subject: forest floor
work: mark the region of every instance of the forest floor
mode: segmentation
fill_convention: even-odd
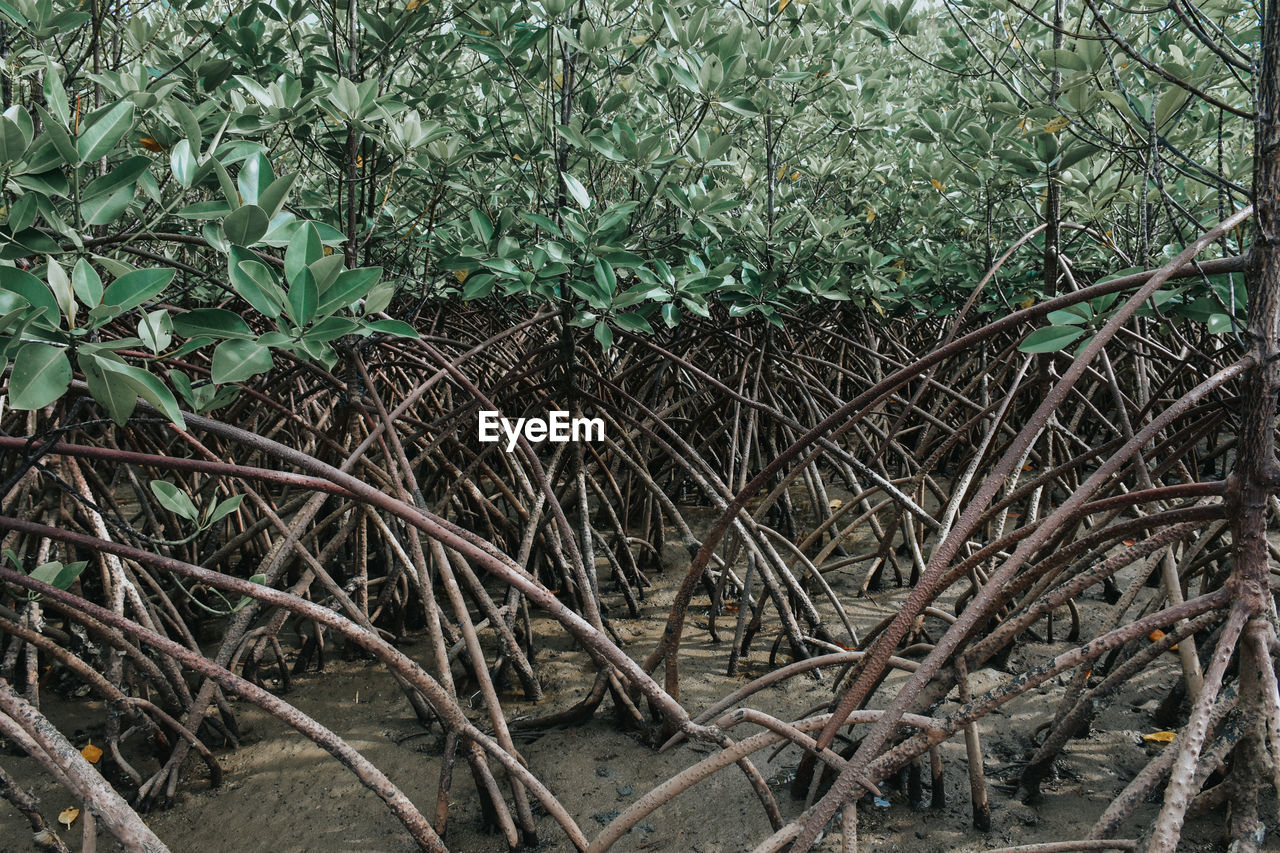
[[[904,791],[885,789],[885,800],[858,807],[860,850],[966,853],[1015,844],[1081,838],[1111,799],[1161,746],[1141,739],[1156,728],[1151,714],[1180,674],[1175,654],[1166,654],[1101,710],[1088,737],[1072,740],[1044,786],[1044,802],[1028,807],[1012,797],[1020,769],[1032,750],[1035,729],[1050,720],[1069,673],[1007,704],[980,724],[993,827],[985,833],[973,829],[963,738],[943,743],[947,805],[930,809],[927,776],[924,807],[912,809]],[[211,789],[202,763],[191,760],[174,809],[150,814],[147,822],[174,851],[229,853],[308,851],[412,851],[413,843],[380,801],[322,750],[255,707],[235,702],[245,740],[239,749],[220,751],[225,784]],[[419,726],[403,694],[383,671],[364,660],[346,660],[332,653],[325,670],[296,677],[286,699],[342,736],[382,770],[429,816],[434,808],[443,738]],[[607,696],[600,712],[586,725],[518,735],[517,743],[530,767],[591,837],[635,799],[698,760],[705,748],[686,744],[661,755],[616,726]],[[725,853],[749,850],[771,833],[767,819],[741,772],[729,767],[647,816],[614,849],[619,851]],[[681,702],[696,712],[766,671],[772,635],[760,636],[734,678],[726,675],[727,646],[708,640],[706,593],[696,594],[681,651]],[[535,616],[534,626],[541,636],[536,664],[547,695],[537,706],[504,695],[508,717],[538,716],[567,707],[586,694],[595,669],[552,620]],[[665,572],[654,574],[638,619],[629,619],[618,595],[613,620],[630,654],[642,659],[657,641],[689,557],[677,543],[667,547]],[[447,842],[452,851],[498,851],[506,848],[500,835],[483,833],[469,770],[462,760],[455,767]],[[897,608],[907,591],[894,588],[858,598],[863,571],[855,568],[826,575],[861,635]],[[830,698],[834,671],[824,671],[822,680],[800,676],[756,695],[745,704],[790,720]],[[83,721],[104,719],[99,702],[43,692],[44,712],[81,747],[100,732],[82,730]],[[76,803],[5,743],[2,765],[40,797],[49,820]],[[787,786],[800,756],[793,746],[771,761],[768,749],[754,758],[788,820],[803,810]],[[1222,851],[1224,815],[1219,811],[1189,822],[1180,851]],[[34,850],[27,825],[7,802],[0,801],[0,853]],[[1019,644],[1009,665],[1023,668],[1068,649],[1072,643],[1033,642]],[[540,817],[541,851],[570,851],[571,846],[551,818]],[[994,669],[971,673],[972,690],[979,694],[1005,677]],[[1083,620],[1100,619],[1106,607],[1099,596],[1078,599]],[[403,647],[411,657],[425,658],[426,640],[412,637]],[[835,823],[817,849],[838,851],[840,830]],[[79,823],[61,834],[73,850],[81,850]],[[1158,804],[1146,804],[1136,817],[1144,826],[1153,818]],[[721,633],[732,638],[732,619],[720,619]],[[483,727],[483,711],[477,694],[473,718]],[[1069,625],[1064,609],[1056,625],[1060,637]],[[690,523],[709,510],[690,509]]]

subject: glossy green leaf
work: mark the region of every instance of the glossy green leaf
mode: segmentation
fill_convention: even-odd
[[[177,515],[191,521],[198,520],[198,510],[188,495],[174,484],[160,480],[151,480],[150,488],[160,505]]]
[[[227,238],[233,244],[249,247],[258,242],[267,232],[269,225],[269,219],[265,211],[257,205],[252,203],[244,205],[233,211],[224,219],[223,228]]]
[[[87,260],[80,258],[73,268],[71,279],[74,292],[83,304],[91,308],[96,307],[101,301],[104,293],[101,278]]]
[[[33,410],[43,408],[61,397],[67,390],[72,378],[71,364],[64,349],[43,343],[29,342],[22,345],[17,351],[8,385],[8,403],[15,410]]]
[[[80,163],[90,162],[107,154],[133,124],[134,106],[130,100],[122,100],[94,120],[81,132],[76,142]]]
[[[1084,330],[1074,326],[1053,326],[1040,328],[1028,335],[1017,348],[1024,353],[1044,353],[1055,352],[1063,349],[1084,334]]]
[[[285,254],[284,265],[286,280],[292,284],[297,278],[299,271],[322,258],[324,249],[319,233],[312,223],[307,222],[297,229],[290,241]]]
[[[331,286],[322,292],[317,311],[317,316],[326,316],[355,301],[364,297],[379,279],[382,272],[382,267],[367,267],[342,271]]]
[[[287,294],[288,300],[285,307],[294,323],[300,326],[306,326],[315,318],[319,299],[318,291],[314,277],[309,268],[303,267],[291,283]]]
[[[121,362],[119,363],[106,359],[99,359],[98,363],[103,372],[111,374],[126,381],[133,389],[135,394],[145,400],[181,429],[185,429],[185,421],[172,393],[159,379],[144,369]]]
[[[272,367],[272,358],[269,348],[254,340],[225,340],[215,348],[212,363],[212,377],[214,382],[220,384],[242,382],[256,375],[269,371]]]
[[[579,206],[585,210],[590,208],[592,203],[591,197],[580,181],[568,172],[563,172],[561,176],[566,187],[570,195]]]
[[[179,314],[173,318],[174,331],[183,337],[192,338],[200,336],[207,336],[215,338],[248,338],[253,336],[252,330],[241,316],[229,310],[217,308],[199,308]]]
[[[59,561],[50,561],[42,564],[34,569],[29,575],[32,579],[40,581],[61,590],[68,590],[88,565],[88,561],[78,561],[65,565]]]
[[[172,280],[175,274],[174,269],[142,269],[127,274],[118,278],[106,288],[102,300],[104,305],[114,306],[118,314],[139,306],[154,298],[164,290]]]

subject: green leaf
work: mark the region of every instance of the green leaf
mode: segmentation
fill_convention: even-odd
[[[180,517],[193,521],[198,519],[198,511],[188,495],[174,484],[159,480],[151,480],[150,487],[157,500],[162,506]]]
[[[100,277],[94,268],[82,257],[76,263],[73,269],[71,278],[73,290],[82,303],[90,308],[94,308],[102,302],[103,288]]]
[[[29,575],[32,579],[40,581],[61,590],[67,590],[88,565],[88,561],[78,561],[65,565],[58,561],[51,561],[36,567]]]
[[[520,216],[535,227],[540,228],[557,237],[562,237],[562,232],[558,225],[548,217],[538,214],[522,212]]]
[[[305,333],[303,340],[304,344],[322,344],[355,332],[361,328],[359,324],[347,317],[328,317],[318,323]]]
[[[633,313],[622,313],[614,316],[614,321],[621,328],[630,331],[642,332],[648,334],[653,334],[653,329],[648,320],[639,314]]]
[[[12,267],[0,266],[0,287],[21,297],[34,307],[42,307],[48,310],[48,317],[56,318],[60,313],[56,300],[48,287],[31,273]]]
[[[124,426],[136,408],[138,396],[133,384],[124,377],[103,369],[100,362],[108,360],[119,365],[124,362],[112,352],[90,353],[83,350],[78,354],[78,362],[93,398],[102,406],[117,425]]]
[[[173,279],[175,271],[171,269],[142,269],[123,275],[106,288],[102,301],[104,305],[114,306],[117,315],[139,306],[152,299],[164,290]]]
[[[585,187],[571,174],[564,172],[561,176],[568,191],[578,205],[585,210],[591,208],[592,200]]]
[[[295,172],[275,180],[262,191],[257,203],[266,213],[269,220],[280,212],[293,186],[298,179],[300,173]]]
[[[306,221],[293,235],[286,250],[285,259],[285,278],[291,283],[297,280],[299,271],[322,258],[324,248],[318,231],[312,223]]]
[[[258,242],[267,231],[269,226],[269,219],[265,211],[256,204],[245,204],[231,213],[224,219],[223,226],[224,232],[231,243],[248,247]]]
[[[719,103],[721,106],[741,116],[748,117],[754,117],[759,114],[759,110],[753,101],[746,97],[736,97]]]
[[[64,125],[69,125],[71,118],[71,113],[63,81],[58,66],[52,61],[47,59],[45,63],[45,75],[43,88],[46,102],[52,112],[60,121]]]
[[[605,295],[612,296],[616,289],[617,281],[616,273],[608,262],[598,257],[596,257],[593,269],[593,275],[596,283]]]
[[[1188,100],[1191,93],[1179,86],[1170,86],[1161,96],[1156,105],[1154,116],[1157,129],[1162,131],[1167,130],[1165,126]]]
[[[86,127],[77,140],[77,150],[81,164],[95,160],[107,154],[131,126],[133,121],[134,105],[130,100],[122,100],[112,107]]]
[[[172,393],[159,379],[145,370],[122,362],[118,363],[108,359],[98,359],[98,364],[103,371],[121,378],[131,385],[135,393],[156,408],[180,429],[185,430],[185,421]]]
[[[78,161],[78,155],[75,145],[66,129],[69,122],[65,119],[58,120],[51,115],[37,103],[36,108],[46,132],[61,157],[62,165],[76,165]]]
[[[1061,310],[1050,312],[1046,318],[1052,325],[1078,325],[1089,322],[1093,315],[1087,304],[1071,306]]]
[[[227,309],[213,308],[199,308],[180,314],[173,318],[174,331],[183,337],[192,338],[200,336],[209,336],[217,338],[251,338],[253,334],[249,326],[241,316]]]
[[[1208,319],[1206,325],[1209,332],[1215,334],[1221,334],[1230,332],[1235,326],[1232,316],[1222,313],[1214,313]]]
[[[330,287],[322,292],[320,303],[316,312],[318,316],[326,316],[355,301],[364,297],[379,279],[382,272],[382,267],[366,267],[354,269],[343,270]]]
[[[136,192],[136,185],[131,184],[118,188],[115,192],[105,195],[98,195],[81,203],[81,214],[87,224],[92,225],[105,225],[111,223],[125,211],[133,200]]]
[[[141,315],[139,321],[137,331],[138,336],[152,352],[158,354],[171,344],[173,336],[173,323],[167,310],[158,310]]]
[[[81,194],[82,200],[116,193],[122,188],[134,186],[140,176],[148,170],[151,162],[150,157],[136,156],[128,159],[116,166],[108,173],[85,186]]]
[[[1039,51],[1037,55],[1041,63],[1048,68],[1058,67],[1073,71],[1085,71],[1088,67],[1083,57],[1071,51],[1063,49],[1047,49]]]
[[[6,117],[0,117],[0,164],[10,165],[19,161],[25,153],[28,143],[17,124]]]
[[[258,311],[268,317],[274,319],[279,317],[285,297],[270,269],[245,248],[234,245],[229,255],[231,283],[236,292]]]
[[[244,500],[244,495],[235,495],[216,503],[209,510],[205,525],[212,525],[238,509]],[[265,575],[262,575],[263,580],[258,583],[265,582]]]
[[[388,319],[375,321],[366,324],[366,328],[372,331],[397,337],[419,338],[419,333],[411,325],[400,320]]]
[[[482,211],[477,208],[472,208],[469,214],[469,219],[474,233],[478,242],[483,245],[487,246],[493,236],[494,230],[493,224],[487,215]]]
[[[613,343],[613,333],[611,328],[603,320],[595,324],[593,331],[594,336],[601,346],[603,352],[607,352],[611,347]]]
[[[299,326],[305,326],[315,318],[319,298],[317,286],[314,277],[309,268],[303,267],[299,274],[291,283],[288,293],[288,301],[286,307],[291,318]]]
[[[224,200],[212,200],[211,201],[199,202],[184,206],[176,211],[175,215],[181,218],[195,220],[221,218],[226,216],[232,210]]]
[[[1038,329],[1028,335],[1017,348],[1024,353],[1046,353],[1060,351],[1085,333],[1083,329],[1071,326],[1060,326],[1054,325]]]
[[[219,344],[215,349],[212,364],[212,380],[218,384],[240,382],[259,374],[269,371],[272,367],[272,358],[269,348],[254,340],[227,340]]]
[[[64,349],[43,343],[29,342],[22,345],[15,358],[9,381],[9,405],[16,410],[36,410],[48,405],[61,397],[66,391],[72,379],[72,370],[70,362]]]
[[[365,298],[364,312],[366,316],[376,314],[385,310],[390,304],[395,295],[396,287],[393,281],[380,281],[369,293]]]
[[[322,257],[308,265],[315,277],[319,293],[323,295],[334,283],[341,272],[345,270],[345,257],[339,252],[334,254]]]
[[[69,328],[75,328],[76,303],[71,283],[65,271],[53,257],[46,256],[46,275],[48,286],[53,293],[62,313],[67,319]]]
[[[275,179],[269,162],[264,154],[258,152],[244,161],[237,177],[237,185],[243,204],[259,204],[263,193]]]
[[[191,140],[183,138],[173,147],[170,153],[170,164],[172,172],[179,185],[188,189],[194,181],[198,166],[196,157]]]

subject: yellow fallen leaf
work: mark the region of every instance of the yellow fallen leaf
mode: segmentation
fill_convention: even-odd
[[[1071,123],[1069,118],[1065,116],[1060,115],[1048,121],[1044,127],[1044,131],[1048,133],[1056,133],[1066,128]]]
[[[1036,301],[1034,296],[1030,296],[1018,303],[1021,309],[1028,309],[1034,306]]]
[[[58,817],[58,822],[65,825],[68,831],[80,814],[80,809],[73,807],[69,807],[62,810]]]
[[[866,222],[871,223],[875,221],[876,215],[876,211],[872,207],[868,206],[866,216]]]
[[[837,498],[829,500],[829,507],[832,511],[837,510],[841,508],[843,504],[842,500]]]
[[[1159,731],[1152,733],[1143,735],[1143,740],[1154,743],[1167,744],[1172,742],[1176,737],[1176,733],[1169,731]]]
[[[791,178],[792,182],[794,182],[798,180],[801,174],[797,171],[792,174]]]
[[[103,754],[103,750],[91,743],[81,749],[81,754],[89,763],[94,764],[99,762]]]

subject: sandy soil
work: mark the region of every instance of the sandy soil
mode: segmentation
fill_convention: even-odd
[[[1015,844],[1082,837],[1109,800],[1160,747],[1143,741],[1140,734],[1155,730],[1150,714],[1180,672],[1172,653],[1149,669],[1099,714],[1092,735],[1072,742],[1045,786],[1045,801],[1034,807],[1023,806],[1011,794],[1036,727],[1049,719],[1066,677],[1013,701],[981,724],[984,763],[991,788],[992,830],[984,834],[972,828],[963,739],[944,743],[947,806],[912,810],[903,792],[886,790],[887,803],[860,806],[860,850],[959,853]],[[220,755],[226,778],[223,787],[211,790],[202,764],[191,760],[175,809],[150,815],[149,824],[174,850],[219,853],[310,851],[411,851],[409,837],[378,799],[327,754],[257,709],[238,703],[246,743]],[[365,660],[330,661],[325,674],[310,673],[296,681],[287,699],[340,734],[390,776],[426,814],[434,807],[442,738],[421,728],[391,679]],[[607,700],[601,713],[586,725],[525,735],[518,744],[530,766],[590,836],[643,793],[702,758],[702,747],[683,746],[661,756],[615,726]],[[748,850],[770,833],[763,811],[738,769],[724,770],[644,819],[615,850],[714,853]],[[758,640],[738,677],[725,676],[726,646],[710,643],[706,629],[706,596],[696,598],[682,653],[682,702],[699,710],[767,669],[769,637]],[[508,718],[568,707],[589,689],[593,674],[585,655],[571,646],[550,620],[541,620],[547,639],[536,665],[549,694],[537,707],[504,696]],[[656,576],[639,620],[615,619],[630,654],[641,659],[653,646],[688,558],[672,547],[667,572]],[[482,833],[470,774],[461,760],[455,771],[447,843],[460,852],[505,850],[501,836]],[[749,705],[790,720],[829,698],[833,672],[821,680],[799,678],[755,696]],[[862,633],[896,608],[901,590],[856,600],[861,571],[828,576]],[[99,703],[48,693],[44,709],[81,746],[97,732],[80,726],[103,719]],[[0,762],[41,797],[48,817],[73,804],[69,796],[43,779],[30,761],[6,748]],[[799,753],[791,747],[771,762],[767,750],[755,756],[786,817],[802,811],[786,790]],[[1181,851],[1220,851],[1224,816],[1215,812],[1189,825]],[[8,803],[0,802],[0,852],[32,850],[28,828]],[[1069,648],[1066,642],[1019,645],[1009,666],[1023,668]],[[544,815],[539,826],[543,851],[571,850],[556,824]],[[1008,676],[989,669],[972,674],[975,694]],[[820,849],[839,850],[839,824],[829,827]],[[1080,602],[1086,623],[1106,605],[1088,597]],[[79,825],[64,835],[73,849],[80,850]],[[408,655],[425,657],[425,643],[405,645]],[[1139,819],[1150,820],[1157,806],[1149,803]],[[478,695],[472,717],[484,726]],[[100,849],[115,847],[103,836]]]

